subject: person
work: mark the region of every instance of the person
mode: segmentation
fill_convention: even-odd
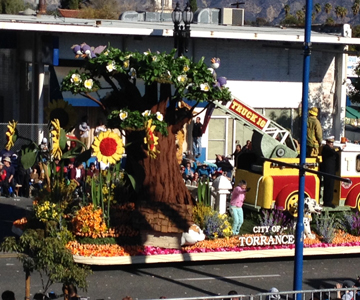
[[[239,295],[239,293],[237,291],[233,290],[232,290],[228,292],[228,295]],[[231,298],[227,298],[224,300],[239,300],[239,297],[232,297]]]
[[[276,300],[280,299],[280,295],[278,294],[272,294],[268,296],[267,295],[266,300],[274,300],[272,299]],[[269,291],[269,293],[279,293],[279,291],[276,287],[272,287]]]
[[[198,166],[197,171],[200,177],[207,177],[205,178],[209,177],[210,173],[210,170],[207,164],[205,163],[204,163],[200,166]]]
[[[193,139],[193,154],[195,157],[196,158],[200,157],[201,153],[201,147],[202,129],[202,124],[200,121],[200,117],[196,117],[196,120],[194,124],[193,125],[192,135]]]
[[[216,154],[216,159],[215,164],[216,164],[218,168],[222,168],[220,169],[225,173],[228,178],[231,178],[233,169],[233,167],[229,161],[226,157],[218,154]]]
[[[77,289],[75,285],[71,284],[66,285],[64,284],[62,288],[63,294],[64,292],[64,299],[69,300],[78,300],[79,298],[78,294],[77,293]]]
[[[88,144],[90,128],[87,123],[86,120],[79,125],[80,135],[80,141],[86,145],[87,146]]]
[[[354,300],[354,291],[352,290],[348,290],[350,291],[345,291],[345,292],[341,297],[341,295],[340,291],[337,291],[337,298],[344,300]],[[352,288],[356,289],[355,284],[353,281],[349,280],[345,280],[342,284],[337,282],[335,288],[339,289],[342,288]]]
[[[189,162],[187,162],[186,167],[184,172],[185,174],[185,180],[190,180],[190,182],[191,182],[194,176],[194,171],[192,167],[191,168],[191,163]]]
[[[91,162],[93,163],[90,163],[88,170],[86,172],[86,176],[90,176],[91,178],[95,175],[96,177],[99,173],[99,171],[97,168],[96,170],[95,163]]]
[[[79,188],[80,188],[80,194],[85,191],[85,179],[86,181],[85,175],[84,164],[83,166],[82,162],[77,162],[74,169],[73,167],[70,172],[70,180],[74,180]]]
[[[6,181],[6,182],[3,186],[3,193],[6,197],[13,196],[15,189],[14,181],[13,181],[15,173],[15,169],[11,164],[11,158],[9,157],[5,157],[3,160],[4,167],[3,165],[3,167],[6,172],[6,177],[4,181]],[[10,194],[10,186],[12,191]],[[7,189],[6,187],[7,185]]]
[[[234,164],[236,168],[237,166],[237,160],[241,152],[241,148],[242,149],[240,144],[237,144],[235,150],[232,154],[231,156],[235,157],[234,158]]]
[[[240,229],[242,225],[244,220],[243,215],[243,211],[242,207],[244,202],[247,190],[247,184],[245,180],[241,180],[238,184],[234,189],[232,193],[230,204],[230,211],[233,218],[233,222],[232,227],[233,235],[239,235]]]
[[[249,140],[247,140],[245,145],[241,148],[240,153],[241,154],[248,152],[252,150],[252,142]]]
[[[307,135],[306,152],[306,156],[309,157],[317,157],[319,154],[319,148],[322,142],[322,128],[320,122],[317,118],[318,113],[318,109],[316,107],[312,107],[309,111],[308,114],[309,112],[307,123]]]
[[[50,153],[49,151],[47,138],[44,137],[42,140],[42,141],[39,147],[40,147],[40,150],[43,161],[45,161],[45,162],[50,159]]]
[[[198,186],[199,180],[199,174],[196,170],[194,173],[193,179],[192,177],[191,185],[194,186]]]
[[[42,188],[42,182],[39,178],[38,170],[36,166],[34,166],[30,175],[31,188],[32,192],[34,189],[37,190],[41,190]]]
[[[13,291],[7,290],[3,292],[1,296],[2,300],[15,300],[15,295]]]
[[[95,129],[95,136],[97,136],[102,132],[106,132],[107,130],[107,129],[102,120],[103,119],[99,119],[98,122],[98,124]]]
[[[322,162],[320,165],[320,170],[325,173],[332,174],[330,175],[335,175],[338,168],[339,162],[339,152],[340,148],[334,148],[334,137],[330,137],[326,139],[326,144],[322,147],[321,154],[322,158]],[[324,175],[323,186],[324,184],[323,201],[323,206],[334,208],[336,207],[332,202],[333,198],[334,190],[335,179]]]

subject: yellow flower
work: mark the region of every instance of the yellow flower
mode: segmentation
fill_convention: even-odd
[[[155,146],[158,145],[158,140],[159,138],[155,136],[154,131],[156,127],[154,124],[152,127],[152,119],[151,119],[146,122],[146,133],[145,131],[146,136],[144,138],[144,143],[148,145],[148,149],[147,150],[151,158],[156,158],[156,154],[159,153]]]
[[[61,128],[64,128],[64,130],[68,130],[72,128],[75,124],[77,119],[77,114],[73,106],[66,101],[62,99],[57,99],[59,100],[52,100],[49,104],[49,105],[45,110],[47,117],[48,121],[49,120],[59,119]]]
[[[128,70],[130,65],[130,61],[128,60],[126,60],[125,62],[124,60],[123,67],[125,70]]]
[[[16,142],[17,138],[17,131],[16,127],[18,122],[17,122],[13,120],[12,123],[10,120],[9,123],[7,126],[8,129],[6,133],[7,144],[5,145],[5,149],[8,150],[9,150],[13,147],[15,142]]]
[[[186,64],[183,68],[183,71],[186,72],[190,70],[189,66],[187,65]]]
[[[61,130],[60,123],[58,119],[54,119],[56,120],[51,121],[52,127],[53,125],[53,130],[51,131],[52,137],[52,148],[51,155],[55,158],[61,159],[62,153],[62,151],[60,147],[60,138]]]
[[[106,164],[108,163],[113,164],[120,160],[124,152],[124,148],[123,143],[120,137],[115,133],[110,131],[101,132],[98,137],[95,137],[92,147],[94,154],[98,160]]]

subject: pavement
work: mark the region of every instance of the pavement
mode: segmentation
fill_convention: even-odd
[[[0,241],[3,241],[4,237],[13,236],[12,230],[12,225],[14,221],[23,217],[27,216],[32,208],[32,198],[16,197],[10,198],[0,197]],[[5,254],[0,252],[0,255],[5,255],[9,256],[8,252]]]

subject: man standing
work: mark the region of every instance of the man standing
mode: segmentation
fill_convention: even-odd
[[[339,147],[334,148],[334,137],[330,137],[326,139],[326,144],[323,146],[321,154],[322,156],[322,162],[320,166],[320,170],[325,173],[332,174],[330,175],[335,175],[338,168],[339,162]],[[323,206],[334,208],[336,207],[332,203],[334,191],[334,183],[335,179],[324,175],[324,183],[323,202]]]
[[[309,111],[309,114],[307,122],[307,135],[306,156],[309,157],[317,157],[319,154],[319,146],[321,145],[322,139],[322,128],[320,123],[318,119],[317,120],[318,110],[316,107],[312,107]]]
[[[7,189],[5,188],[3,189],[3,193],[6,197],[13,196],[13,195],[10,195],[9,188],[10,186],[12,189],[12,194],[15,189],[14,181],[13,181],[15,173],[15,169],[11,164],[11,158],[9,157],[5,157],[3,160],[4,167],[3,167],[6,172],[6,179],[5,177],[6,184],[8,188]],[[4,188],[4,185],[3,186]]]
[[[193,135],[193,154],[196,158],[200,157],[201,153],[201,147],[202,129],[202,124],[200,121],[200,117],[198,117],[197,116],[196,121],[193,126],[192,137]]]

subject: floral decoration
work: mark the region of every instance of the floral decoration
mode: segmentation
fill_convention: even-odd
[[[57,221],[60,219],[59,209],[55,203],[51,203],[50,201],[45,201],[41,204],[38,204],[34,205],[34,209],[36,218],[43,222],[52,221],[50,220]]]
[[[52,127],[53,125],[53,130],[51,131],[52,139],[52,147],[51,154],[53,158],[57,158],[60,160],[62,156],[62,150],[60,146],[61,129],[60,125],[60,121],[57,119],[51,121]]]
[[[56,100],[52,100],[49,104],[45,111],[48,120],[52,121],[50,120],[58,119],[60,123],[60,127],[64,129],[66,131],[68,131],[74,127],[77,119],[77,114],[74,107],[66,101],[62,99],[58,99]]]
[[[116,70],[116,63],[113,59],[113,61],[109,62],[107,66],[106,67],[106,68],[108,72],[112,72],[112,71]]]
[[[88,79],[86,80],[85,80],[84,84],[85,88],[90,89],[88,90],[92,90],[94,82],[93,79]]]
[[[113,164],[120,160],[124,151],[124,146],[121,138],[115,133],[108,130],[108,131],[100,133],[98,137],[95,137],[92,147],[95,156],[97,157],[98,161],[101,161],[106,164],[108,163]]]
[[[80,74],[75,73],[71,75],[71,79],[70,79],[72,83],[76,84],[74,85],[79,85],[82,81]]]
[[[146,130],[144,140],[144,144],[146,144],[148,145],[147,150],[150,157],[155,158],[156,158],[157,153],[159,153],[160,152],[156,149],[156,145],[158,145],[158,140],[159,138],[155,136],[154,131],[156,126],[154,125],[152,125],[152,119],[150,119],[149,121],[148,119],[146,126]]]
[[[17,139],[17,130],[16,125],[17,127],[18,122],[13,120],[14,121],[9,121],[9,123],[7,126],[6,138],[7,142],[5,146],[5,149],[9,151],[14,145]]]
[[[128,112],[126,111],[120,110],[119,115],[120,120],[124,121],[128,116]]]

